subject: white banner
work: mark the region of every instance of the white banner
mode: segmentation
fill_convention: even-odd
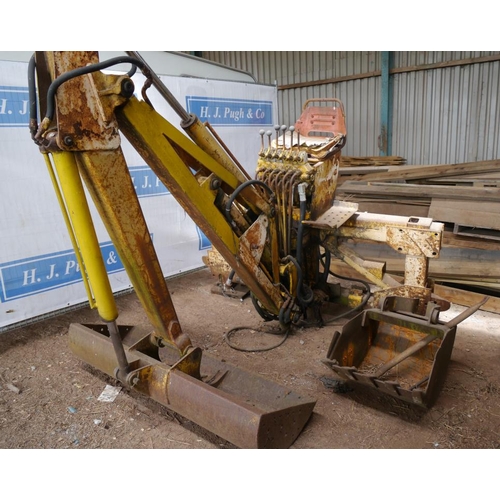
[[[28,125],[27,63],[0,61],[0,155],[2,178],[0,189],[3,216],[0,228],[0,329],[14,326],[19,322],[57,311],[86,301],[87,297],[75,256],[43,158],[30,136]],[[259,129],[272,129],[277,116],[277,91],[275,87],[247,83],[166,76],[161,76],[170,91],[188,112],[198,115],[202,121],[209,121],[222,139],[250,175],[254,175],[260,143]],[[210,243],[128,142],[123,139],[122,146],[165,277],[203,266],[202,257],[210,247]],[[116,251],[90,199],[89,201],[96,229],[113,290],[117,292],[132,287],[117,255]],[[156,110],[178,128],[180,118],[151,87],[147,93]],[[143,75],[135,75],[136,92],[139,96]]]

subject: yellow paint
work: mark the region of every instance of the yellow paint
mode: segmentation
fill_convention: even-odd
[[[56,174],[53,167],[49,153],[43,153],[43,155],[56,195],[67,229],[69,236],[70,237],[77,261],[80,269],[84,269],[84,265],[81,254],[80,254],[69,215],[66,209],[63,196],[60,189]],[[86,273],[82,273],[82,278],[86,291],[90,307],[95,309],[96,305]]]
[[[117,319],[118,313],[104,263],[82,183],[73,153],[63,152],[57,152],[52,155],[67,212],[74,234],[75,253],[81,255],[83,262],[81,269],[82,277],[86,274],[91,285],[93,298],[97,307],[100,317],[108,323]]]
[[[229,224],[225,218],[214,204],[214,195],[208,188],[206,184],[201,186],[184,161],[177,152],[173,145],[178,145],[183,150],[218,177],[223,182],[236,189],[240,182],[221,165],[198,147],[172,125],[143,102],[131,99],[123,109],[132,130],[125,123],[121,123],[121,127],[126,136],[128,129],[134,136],[129,138],[138,151],[147,155],[154,153],[154,157],[148,157],[147,162],[159,178],[172,190],[172,183],[177,184],[179,191],[173,194],[182,206],[210,239],[216,234],[233,255],[238,255],[238,242]]]

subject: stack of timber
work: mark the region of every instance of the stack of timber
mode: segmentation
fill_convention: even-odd
[[[341,156],[340,167],[351,167],[374,166],[403,165],[406,164],[406,159],[398,156],[375,156],[361,157],[345,156]]]
[[[366,167],[364,173],[358,168],[340,168],[339,184],[337,190],[337,199],[358,202],[360,211],[410,216],[432,217],[443,222],[455,223],[480,228],[500,229],[498,217],[490,214],[498,214],[500,199],[500,160],[485,161],[446,165],[418,165],[399,167],[392,166]],[[456,209],[461,209],[463,214],[457,214]]]
[[[500,297],[500,160],[491,160],[447,165],[424,165],[348,167],[341,167],[336,199],[358,203],[360,212],[365,212],[412,217],[429,217],[446,225],[440,259],[431,259],[429,275],[440,287],[442,297],[444,293],[453,295],[453,301],[457,303],[457,294],[465,295],[465,289],[484,291],[494,297]],[[404,271],[404,257],[384,245],[381,250],[373,243],[358,243],[355,251],[367,259],[384,260],[387,264],[387,272],[402,275]],[[500,313],[500,298],[486,302],[485,308]],[[443,289],[449,286],[454,286],[449,293]]]

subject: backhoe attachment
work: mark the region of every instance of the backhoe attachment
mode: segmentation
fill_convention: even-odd
[[[120,144],[121,132],[206,236],[228,269],[226,284],[236,275],[250,291],[253,305],[265,321],[277,321],[285,334],[295,325],[326,325],[322,306],[333,303],[354,304],[349,313],[360,312],[333,339],[325,363],[341,378],[359,382],[424,406],[434,402],[451,356],[457,321],[442,325],[438,320],[439,312],[447,309],[450,304],[434,295],[428,281],[428,260],[439,256],[444,226],[427,218],[394,216],[360,213],[356,203],[335,199],[341,151],[347,139],[343,104],[336,99],[313,99],[306,102],[301,116],[293,127],[275,125],[275,131],[262,131],[255,178],[250,178],[210,126],[185,111],[137,52],[101,63],[96,52],[38,52],[29,64],[31,136],[44,156],[81,269],[91,306],[97,308],[102,321],[100,325],[70,325],[70,346],[81,359],[239,447],[289,447],[310,419],[316,401],[272,382],[212,358],[192,344],[191,337],[181,329]],[[86,200],[84,185],[92,198],[148,318],[149,325],[119,326],[118,314]],[[365,260],[351,246],[357,239],[387,244],[405,257],[405,271],[401,281],[386,273],[385,263]],[[345,292],[330,268],[332,259],[340,259],[362,274],[361,289]],[[182,133],[154,109],[146,92],[152,85],[179,115]],[[147,77],[138,98],[131,77],[138,68]],[[132,68],[126,75],[105,74],[103,70],[127,62]],[[405,373],[405,381],[390,382],[386,376],[398,370]],[[38,105],[44,118],[38,124],[36,83],[38,79]]]
[[[279,272],[275,245],[267,246],[268,241],[275,241],[275,214],[272,193],[268,187],[248,177],[196,117],[186,114],[140,57],[125,56],[101,63],[94,52],[36,53],[29,66],[30,94],[32,98],[30,125],[32,137],[44,156],[79,263],[92,307],[96,307],[103,323],[95,325],[71,325],[69,331],[71,349],[81,359],[120,381],[123,385],[148,396],[213,433],[241,448],[290,447],[311,417],[315,402],[273,382],[212,358],[193,345],[190,336],[182,329],[171,299],[139,201],[120,146],[119,132],[123,133],[211,241],[252,288],[255,295],[268,310],[278,316],[285,299],[275,282]],[[149,321],[148,325],[131,327],[118,324],[119,315],[101,254],[85,193],[85,185],[111,238]],[[192,140],[163,119],[151,106],[144,89],[142,101],[135,97],[131,75],[140,67],[148,79],[145,89],[153,83],[180,114],[184,128]],[[122,63],[131,63],[131,72],[123,75],[104,74],[102,70]],[[38,84],[38,104],[44,117],[38,125],[35,80]]]

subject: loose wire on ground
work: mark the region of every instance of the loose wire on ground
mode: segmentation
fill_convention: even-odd
[[[237,327],[230,330],[224,334],[224,341],[233,349],[245,352],[260,352],[272,350],[282,345],[286,340],[291,332],[292,324],[290,323],[286,325],[281,321],[281,330],[278,332],[245,326]],[[263,348],[246,348],[237,346],[232,343],[230,339],[237,332],[243,330],[251,330],[255,332],[275,335],[281,333],[283,334],[282,339],[275,345]],[[319,256],[325,270],[325,281],[328,274],[338,279],[360,283],[365,287],[365,292],[362,301],[355,307],[333,317],[327,320],[322,320],[320,326],[324,326],[363,309],[371,295],[370,284],[366,281],[356,278],[350,278],[339,275],[329,269],[330,253]],[[270,321],[277,318],[267,313],[260,306],[257,299],[251,294],[252,301],[259,315],[266,321]],[[301,326],[318,326],[318,322],[301,322],[297,323]],[[300,268],[295,260],[291,258],[300,272]]]
[[[237,327],[232,329],[225,333],[224,338],[225,342],[233,349],[244,352],[262,352],[271,350],[276,348],[280,346],[285,342],[289,335],[291,329],[290,325],[284,330],[286,331],[281,330],[278,332],[274,332],[267,330],[245,326]],[[234,345],[230,339],[235,333],[242,330],[251,330],[255,332],[260,333],[275,335],[282,333],[283,335],[282,339],[276,344],[268,347],[258,348],[246,348]]]

